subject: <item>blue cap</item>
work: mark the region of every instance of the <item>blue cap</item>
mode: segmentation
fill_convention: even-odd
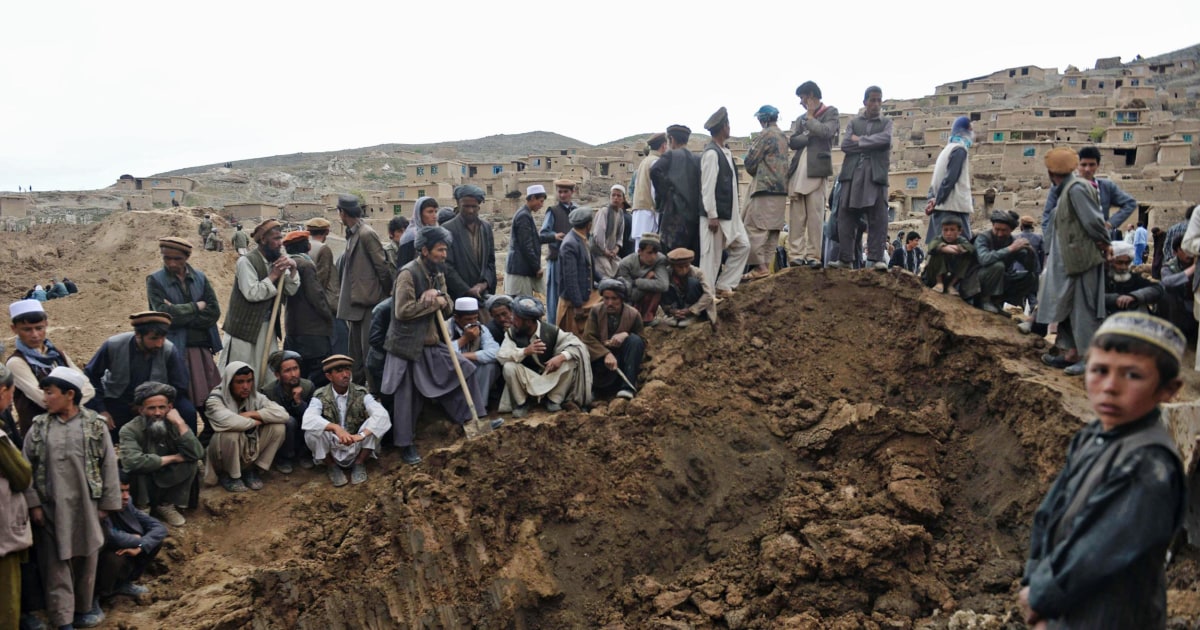
[[[770,105],[764,105],[759,108],[755,114],[755,117],[762,120],[778,116],[780,110]]]
[[[953,122],[952,132],[956,133],[957,132],[969,130],[971,126],[971,122],[969,118],[965,116],[960,116]]]

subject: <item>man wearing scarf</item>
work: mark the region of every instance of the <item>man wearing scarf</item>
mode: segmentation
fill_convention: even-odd
[[[424,196],[419,198],[414,202],[412,218],[408,226],[402,235],[398,245],[398,255],[395,268],[401,268],[416,258],[415,243],[415,238],[422,226],[438,226],[438,217],[439,205],[437,200],[432,197]]]
[[[183,355],[189,377],[188,400],[203,401],[214,387],[220,383],[220,375],[213,357],[222,349],[219,332],[216,325],[222,313],[214,290],[204,273],[188,264],[193,246],[184,239],[173,237],[159,238],[160,253],[163,261],[163,267],[146,278],[149,309],[166,313],[171,316],[168,338]]]
[[[1153,282],[1141,274],[1136,274],[1131,271],[1136,251],[1134,246],[1123,241],[1112,241],[1112,256],[1108,263],[1105,294],[1106,310],[1111,312],[1124,311],[1137,311],[1149,314],[1149,307],[1158,304],[1164,300],[1166,293],[1164,284]]]
[[[18,416],[18,426],[21,436],[25,435],[34,417],[46,412],[43,391],[39,383],[56,367],[64,367],[74,370],[82,375],[81,371],[64,352],[60,351],[47,337],[48,317],[39,300],[27,299],[12,303],[9,308],[11,320],[11,330],[16,336],[15,351],[7,358],[6,366],[12,374],[16,388],[13,404]],[[85,380],[82,390],[82,402],[89,402],[95,395],[94,387]]]
[[[590,308],[583,336],[590,357],[593,376],[593,393],[598,396],[609,395],[615,391],[618,397],[629,399],[633,397],[645,352],[642,317],[638,310],[625,303],[627,291],[626,286],[621,280],[607,279],[599,283],[602,303]]]
[[[295,295],[300,287],[300,277],[294,260],[282,254],[282,234],[279,221],[268,219],[255,228],[253,235],[258,247],[237,259],[234,282],[223,327],[224,333],[222,340],[224,348],[217,366],[223,371],[231,362],[241,362],[251,365],[260,365],[264,355],[275,350],[277,327],[268,323],[277,291],[279,278],[283,277],[283,288],[285,295]]]
[[[212,391],[206,402],[206,418],[216,432],[208,446],[205,482],[208,486],[220,483],[227,491],[235,493],[263,489],[262,474],[269,470],[276,454],[285,439],[288,414],[284,409],[257,390],[255,370],[243,362],[234,361],[226,366],[221,386]]]
[[[954,121],[949,141],[937,158],[931,180],[936,189],[931,188],[925,210],[930,219],[926,240],[927,245],[940,236],[942,220],[950,214],[957,214],[963,223],[963,236],[974,241],[970,228],[970,216],[973,210],[970,169],[967,149],[973,145],[974,135],[970,119],[962,115]]]
[[[592,372],[587,348],[578,336],[542,321],[546,311],[537,299],[527,296],[518,296],[513,303],[513,325],[507,330],[497,354],[506,386],[499,407],[501,413],[511,411],[514,419],[528,415],[530,398],[541,398],[547,411],[558,412],[568,405],[586,409],[592,401]]]

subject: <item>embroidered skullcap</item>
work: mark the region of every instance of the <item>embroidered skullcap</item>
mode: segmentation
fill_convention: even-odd
[[[339,367],[353,367],[353,359],[348,356],[340,354],[336,354],[326,358],[322,362],[322,368],[323,372],[327,373]]]
[[[779,110],[773,106],[769,105],[764,105],[759,108],[755,114],[756,119],[760,121],[765,121],[778,116]]]
[[[285,235],[283,239],[283,243],[286,244],[310,238],[310,232],[303,230],[293,230]]]
[[[1121,240],[1111,242],[1113,259],[1114,258],[1125,256],[1126,257],[1133,258],[1135,251],[1134,245]]]
[[[73,389],[82,393],[86,382],[86,378],[83,373],[71,368],[64,366],[57,366],[41,381],[40,386],[44,387],[49,384],[55,384],[61,389]]]
[[[274,219],[268,219],[257,226],[250,235],[257,242],[261,243],[272,230],[277,229],[281,229],[280,223]]]
[[[614,291],[624,299],[627,295],[627,287],[623,281],[613,278],[607,278],[600,281],[598,290],[602,294],[606,291]]]
[[[131,325],[136,326],[144,324],[163,324],[169,326],[172,322],[172,317],[170,313],[155,311],[144,311],[130,315],[129,318]]]
[[[545,196],[547,194],[544,185],[539,184],[535,184],[528,187],[526,193],[526,198],[528,199],[536,195],[541,195]]]
[[[511,297],[501,294],[497,294],[489,297],[484,304],[485,309],[490,312],[495,306],[506,306],[511,308],[513,301]]]
[[[722,106],[708,118],[704,125],[705,130],[715,131],[724,125],[728,120],[728,115],[726,107]]]
[[[163,237],[158,240],[160,248],[172,249],[180,252],[188,256],[191,254],[193,247],[189,242],[183,239],[175,237]]]
[[[966,116],[960,116],[953,122],[952,133],[956,134],[967,131],[971,129],[971,120]]]
[[[479,310],[478,300],[476,298],[469,296],[465,296],[456,299],[454,303],[454,312],[463,314],[472,313],[477,313]]]
[[[541,302],[534,297],[526,296],[517,296],[512,303],[512,308],[514,315],[523,319],[536,320],[541,319],[545,314],[545,309]]]
[[[1079,160],[1078,155],[1073,149],[1066,147],[1057,147],[1047,152],[1045,159],[1045,165],[1050,173],[1058,175],[1067,175],[1074,171],[1078,165]]]
[[[552,182],[556,188],[565,188],[576,189],[576,183],[572,180],[563,178],[565,179],[557,179]]]
[[[19,317],[31,313],[43,313],[45,312],[41,302],[35,299],[21,300],[11,303],[9,308],[10,314],[10,318],[14,320]]]
[[[573,227],[582,227],[586,225],[592,220],[593,212],[591,208],[585,207],[578,207],[569,214],[568,219],[570,223]]]
[[[685,248],[677,248],[670,251],[667,255],[668,261],[672,263],[689,262],[693,262],[695,254],[692,250]]]
[[[457,186],[452,193],[457,202],[465,197],[474,197],[478,202],[482,203],[485,199],[485,194],[483,189],[478,186],[471,184]]]
[[[1125,336],[1140,340],[1165,350],[1177,361],[1181,363],[1187,342],[1185,336],[1178,327],[1166,320],[1144,313],[1133,311],[1114,313],[1106,318],[1097,330],[1093,339],[1099,339],[1102,335],[1113,334]]]
[[[995,223],[1001,223],[1006,224],[1015,229],[1017,227],[1019,219],[1015,212],[1003,210],[994,210],[989,217],[990,222]]]
[[[658,234],[652,232],[648,232],[643,234],[640,238],[640,242],[653,242],[661,245],[661,240]]]

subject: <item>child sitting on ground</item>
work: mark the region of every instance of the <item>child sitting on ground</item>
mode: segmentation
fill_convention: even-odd
[[[1098,418],[1076,433],[1069,446],[1066,463],[1034,515],[1031,547],[1018,600],[1026,622],[1036,627],[1091,628],[1165,628],[1167,616],[1165,563],[1170,542],[1182,523],[1186,503],[1184,475],[1180,456],[1160,417],[1159,404],[1169,401],[1183,385],[1178,376],[1186,342],[1183,333],[1168,321],[1143,313],[1127,312],[1111,315],[1097,330],[1087,355],[1086,386],[1089,401]]]
[[[957,288],[962,278],[976,261],[974,245],[962,235],[963,225],[958,216],[948,216],[943,219],[941,227],[941,237],[930,242],[927,251],[927,263],[922,275],[924,284],[931,288],[940,283],[945,294],[953,288]]]

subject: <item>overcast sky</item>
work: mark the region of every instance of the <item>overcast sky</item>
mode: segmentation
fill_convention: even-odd
[[[4,89],[0,102],[0,190],[76,190],[106,187],[123,173],[142,175],[203,164],[297,152],[316,152],[391,143],[433,142],[539,130],[552,131],[595,144],[680,123],[698,130],[716,107],[728,106],[735,136],[754,131],[753,111],[766,102],[781,109],[781,122],[800,114],[794,90],[805,79],[821,85],[827,103],[854,112],[867,85],[880,84],[886,98],[912,98],[932,93],[934,85],[1019,65],[1092,68],[1097,57],[1155,55],[1200,43],[1200,2],[1176,0],[1155,3],[1010,1],[998,2],[676,2],[611,0],[594,2],[406,0],[398,2],[226,0],[187,2],[8,2],[0,53]]]

